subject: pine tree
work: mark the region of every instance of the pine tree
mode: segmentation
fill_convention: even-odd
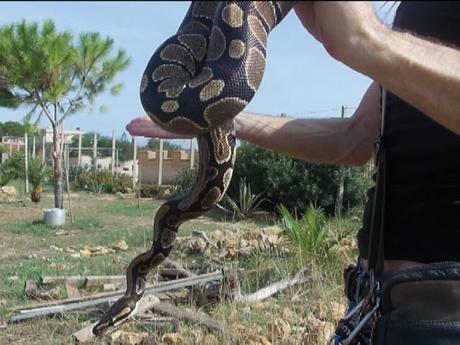
[[[46,117],[50,122],[53,132],[54,189],[55,207],[63,209],[62,134],[65,119],[85,106],[94,104],[96,97],[110,87],[110,91],[115,95],[121,91],[122,84],[114,84],[114,77],[121,71],[128,67],[130,60],[121,48],[113,54],[114,42],[110,37],[102,38],[98,33],[86,32],[75,37],[68,31],[58,33],[52,20],[47,20],[40,26],[36,23],[21,22],[0,27],[0,107],[18,108],[22,106],[30,109],[25,119]]]

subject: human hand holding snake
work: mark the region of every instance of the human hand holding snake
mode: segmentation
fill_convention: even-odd
[[[155,215],[153,227],[154,232],[152,247],[132,260],[127,269],[127,287],[124,296],[114,303],[92,330],[97,336],[126,321],[135,314],[138,303],[144,293],[147,273],[167,258],[174,244],[179,226],[185,221],[201,216],[219,202],[228,188],[232,175],[235,158],[235,138],[233,118],[244,109],[254,96],[262,80],[265,67],[266,50],[268,33],[284,18],[294,5],[293,1],[197,1],[192,3],[177,33],[165,41],[153,54],[143,74],[140,89],[141,102],[149,117],[162,129],[184,137],[197,137],[199,152],[199,167],[197,180],[189,193],[169,200],[160,207]]]

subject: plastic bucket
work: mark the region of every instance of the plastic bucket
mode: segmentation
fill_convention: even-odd
[[[65,225],[65,210],[57,208],[53,208],[51,209],[44,209],[43,211],[45,224],[49,226],[60,226]]]

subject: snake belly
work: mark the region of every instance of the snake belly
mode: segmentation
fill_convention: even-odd
[[[165,202],[156,213],[153,226],[154,234],[151,248],[133,259],[127,268],[126,277],[127,287],[124,296],[114,303],[92,330],[94,334],[99,335],[129,319],[133,315],[144,292],[147,273],[167,258],[174,244],[180,223],[200,216],[215,206],[221,199],[229,186],[235,161],[236,147],[233,118],[241,112],[254,96],[261,82],[265,68],[267,39],[269,32],[284,18],[294,5],[294,1],[193,1],[176,34],[165,41],[153,54],[142,77],[140,88],[140,98],[145,111],[158,126],[171,132],[197,137],[199,153],[199,168],[196,182],[188,193]]]

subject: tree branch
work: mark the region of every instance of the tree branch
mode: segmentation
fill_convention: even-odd
[[[61,124],[70,113],[71,111],[77,103],[74,100],[78,99],[83,89],[88,78],[88,76],[93,67],[98,59],[103,55],[108,47],[108,45],[105,45],[103,49],[101,49],[100,53],[96,55],[89,65],[88,69],[84,70],[83,76],[82,78],[80,87],[75,96],[69,101],[70,105],[69,106],[57,123]]]

